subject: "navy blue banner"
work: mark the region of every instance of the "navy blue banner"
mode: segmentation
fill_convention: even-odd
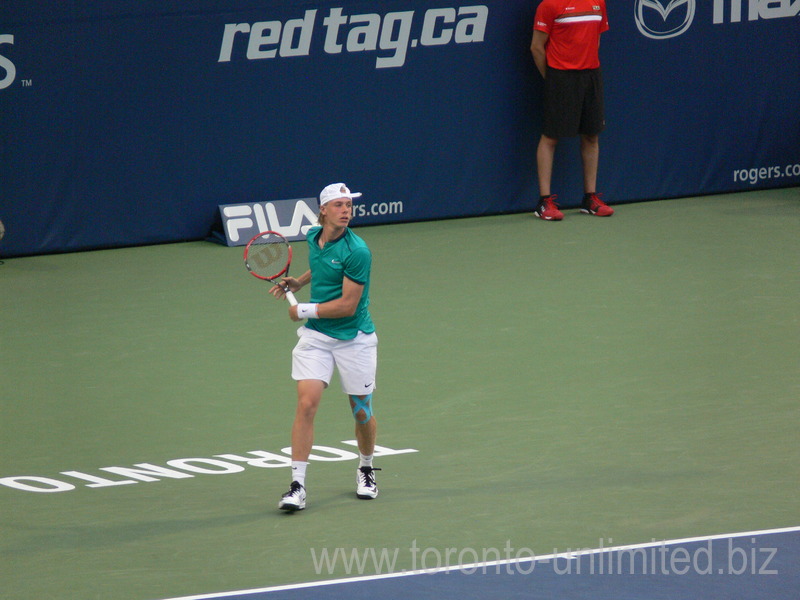
[[[540,132],[540,80],[529,51],[536,0],[385,0],[379,1],[171,0],[128,2],[121,0],[4,0],[0,6],[0,217],[8,231],[0,244],[0,257],[205,238],[219,216],[219,206],[316,197],[323,185],[339,180],[364,193],[355,224],[363,225],[532,210],[537,196],[535,150]],[[800,54],[797,50],[800,0],[635,0],[608,3],[611,30],[602,37],[601,52],[606,87],[607,129],[601,138],[600,189],[609,203],[800,185]],[[577,205],[582,188],[576,141],[564,140],[557,153],[553,189],[565,207]]]

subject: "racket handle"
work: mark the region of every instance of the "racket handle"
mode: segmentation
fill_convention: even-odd
[[[290,304],[290,305],[295,306],[299,303],[298,302],[295,296],[291,291],[287,289],[285,293],[286,298]]]

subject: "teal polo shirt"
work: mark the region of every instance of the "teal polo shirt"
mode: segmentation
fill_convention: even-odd
[[[311,303],[324,303],[341,297],[344,277],[364,286],[361,298],[355,313],[352,317],[309,319],[305,326],[337,339],[346,340],[355,338],[359,331],[372,334],[375,330],[368,308],[372,254],[364,240],[347,228],[342,236],[336,240],[326,244],[324,248],[319,247],[318,241],[322,231],[322,227],[315,227],[308,230],[307,237],[309,248],[309,265],[311,272]]]

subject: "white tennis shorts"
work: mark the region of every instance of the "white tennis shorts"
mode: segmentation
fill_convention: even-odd
[[[311,379],[320,380],[329,386],[335,366],[338,370],[343,392],[348,395],[364,396],[372,393],[376,386],[377,354],[378,339],[375,333],[368,334],[361,332],[353,340],[339,340],[303,326],[298,329],[299,340],[292,353],[292,378],[297,381]]]

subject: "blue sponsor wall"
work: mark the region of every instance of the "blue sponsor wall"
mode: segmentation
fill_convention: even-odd
[[[379,1],[195,0],[4,0],[0,5],[0,218],[8,231],[0,244],[0,257],[206,238],[219,218],[219,205],[314,197],[325,184],[341,180],[364,194],[356,225],[529,211],[536,200],[535,148],[540,132],[540,80],[529,51],[536,0],[383,0]],[[601,139],[600,189],[611,203],[800,185],[800,0],[609,0],[610,30],[602,40],[608,127]],[[564,140],[558,153],[553,185],[563,206],[575,207],[582,189],[576,140]]]

